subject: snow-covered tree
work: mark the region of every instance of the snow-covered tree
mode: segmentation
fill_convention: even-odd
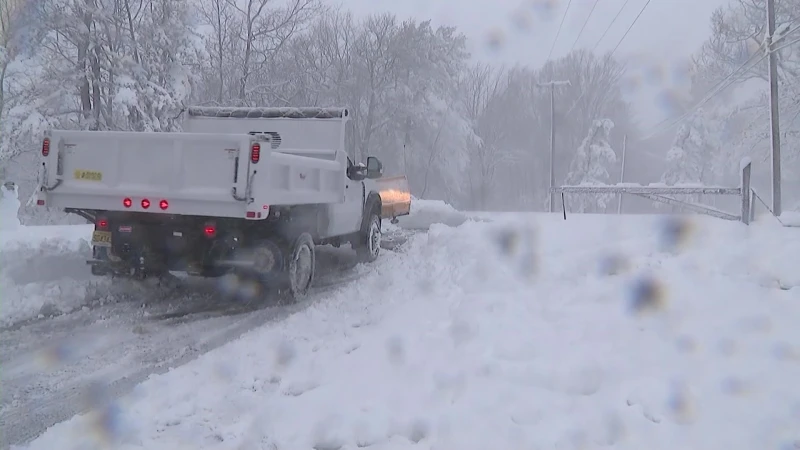
[[[31,48],[35,35],[28,24],[31,18],[31,9],[23,6],[23,1],[0,2],[0,171],[5,172],[12,161],[27,151],[32,150],[44,127],[53,124],[53,119],[47,106],[48,100],[47,90],[42,88],[41,83],[45,60],[37,55]],[[7,175],[0,173],[3,178]]]
[[[616,154],[609,143],[610,133],[615,124],[610,119],[600,119],[593,122],[586,137],[580,145],[570,166],[570,170],[567,176],[566,185],[582,185],[587,186],[607,184],[610,177],[609,173],[610,165],[616,162]],[[571,211],[578,212],[603,212],[613,198],[614,194],[588,194],[584,195],[571,195],[569,201]]]
[[[202,43],[195,33],[195,11],[190,0],[146,0],[142,3],[129,0],[42,0],[42,23],[53,24],[42,41],[42,52],[52,70],[48,71],[47,83],[52,92],[58,92],[68,103],[60,113],[72,127],[93,130],[105,129],[116,130],[160,131],[175,130],[175,118],[188,100],[198,67],[205,57]]]
[[[354,125],[354,157],[359,160],[371,155],[382,157],[388,171],[407,174],[414,195],[452,199],[463,187],[467,165],[469,161],[468,148],[474,137],[474,131],[466,117],[466,111],[458,96],[458,78],[467,66],[466,37],[451,27],[433,27],[429,21],[400,21],[392,14],[372,15],[358,22],[352,15],[333,10],[310,26],[309,32],[297,37],[280,63],[291,76],[275,90],[287,104],[349,105]]]
[[[767,25],[765,0],[734,0],[715,10],[710,19],[710,35],[694,59],[697,71],[695,102],[699,102],[717,86],[720,80],[728,79],[727,88],[716,94],[708,105],[725,104],[730,109],[727,136],[718,157],[728,178],[725,183],[735,182],[740,159],[749,156],[755,163],[753,167],[753,182],[756,188],[768,189],[770,176],[770,103],[768,84],[768,60],[763,57],[763,46]],[[780,0],[775,2],[778,78],[784,205],[790,205],[800,200],[797,180],[800,169],[800,73],[800,46],[797,23],[800,0]]]
[[[698,184],[710,183],[713,179],[712,162],[719,149],[714,129],[708,121],[710,118],[700,109],[692,115],[679,127],[672,145],[667,154],[667,168],[661,180],[668,185],[685,184],[689,183]]]
[[[584,50],[573,53],[545,71],[524,67],[502,70],[472,65],[465,35],[453,27],[432,25],[431,20],[403,20],[391,14],[376,14],[361,18],[319,0],[37,0],[0,0],[0,27],[4,36],[0,53],[0,170],[19,182],[22,198],[30,194],[35,178],[37,152],[43,129],[167,131],[178,129],[181,109],[188,104],[210,104],[262,106],[348,106],[353,123],[348,138],[352,158],[360,160],[371,154],[382,158],[388,173],[407,173],[412,191],[417,195],[457,202],[463,207],[500,208],[538,207],[546,189],[550,105],[548,92],[536,86],[552,75],[571,80],[574,88],[560,96],[564,101],[556,105],[557,141],[576,148],[591,117],[608,117],[626,132],[630,118],[620,93],[621,66],[610,57],[596,58]],[[23,5],[30,17],[9,19],[8,5]],[[39,212],[23,206],[22,218],[36,216],[37,223],[53,222]],[[9,44],[7,30],[22,27],[25,32]],[[566,173],[567,159],[556,161],[557,174]]]

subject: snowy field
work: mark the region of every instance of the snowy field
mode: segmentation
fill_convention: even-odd
[[[649,216],[591,216],[503,215],[502,220],[432,225],[428,233],[417,234],[395,252],[389,251],[359,280],[340,285],[313,304],[285,318],[260,327],[167,373],[153,375],[122,398],[106,397],[101,389],[90,392],[91,411],[52,427],[25,448],[212,449],[537,449],[567,448],[662,449],[779,449],[800,443],[800,348],[796,323],[800,312],[800,269],[795,261],[800,251],[800,231],[766,223],[749,226],[707,218],[677,219]],[[431,202],[426,209],[440,211],[454,221],[461,214]],[[3,309],[24,295],[24,287],[16,286],[16,297],[3,297]],[[23,246],[3,241],[4,262],[9,250]],[[52,229],[49,242],[70,237]],[[57,286],[56,279],[35,284]]]

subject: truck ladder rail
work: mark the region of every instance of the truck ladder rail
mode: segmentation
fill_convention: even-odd
[[[252,193],[252,183],[258,171],[254,170],[252,173],[252,175],[248,174],[246,184],[244,196],[240,197],[238,196],[236,187],[234,186],[232,189],[232,196],[235,200],[247,202],[249,204],[253,202]]]

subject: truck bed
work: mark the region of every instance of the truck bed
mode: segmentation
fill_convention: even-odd
[[[205,133],[161,133],[57,130],[47,133],[49,152],[44,158],[41,177],[45,202],[49,207],[114,211],[125,211],[257,219],[265,218],[266,205],[284,204],[289,201],[297,203],[328,203],[343,199],[345,165],[328,155],[327,160],[309,156],[273,154],[267,137],[241,134]],[[251,145],[260,141],[260,158],[255,163],[251,158]],[[303,182],[289,182],[296,173],[303,173]]]

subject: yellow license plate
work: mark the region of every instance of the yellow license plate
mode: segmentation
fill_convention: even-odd
[[[97,230],[93,232],[92,239],[92,245],[98,247],[110,247],[112,239],[112,233],[109,231],[97,231]]]
[[[78,180],[95,181],[102,181],[102,172],[97,171],[85,170],[81,170],[79,169],[74,171],[74,178]]]

